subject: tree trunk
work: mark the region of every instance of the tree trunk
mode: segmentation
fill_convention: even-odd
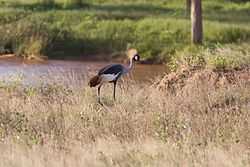
[[[201,0],[192,0],[191,3],[191,22],[192,26],[191,29],[192,43],[197,44],[201,44],[202,42],[203,34],[202,17],[202,7]]]
[[[189,16],[190,16],[191,6],[191,0],[186,0],[186,15]]]

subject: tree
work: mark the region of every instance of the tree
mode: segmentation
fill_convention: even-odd
[[[191,3],[191,31],[192,43],[197,44],[201,44],[202,42],[203,37],[203,33],[202,16],[202,7],[201,0],[192,0]]]
[[[186,15],[189,16],[190,15],[191,7],[191,0],[186,0]]]

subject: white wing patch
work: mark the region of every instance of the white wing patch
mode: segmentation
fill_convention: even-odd
[[[114,74],[103,74],[101,75],[102,79],[102,82],[107,82],[114,81],[116,78],[120,73],[121,72],[117,73],[116,75]]]

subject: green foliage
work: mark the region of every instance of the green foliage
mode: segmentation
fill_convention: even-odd
[[[181,51],[176,52],[176,56],[173,56],[169,64],[170,70],[174,71],[178,69],[178,67],[183,66],[188,66],[196,68],[199,68],[204,67],[205,63],[206,64],[204,57],[201,53],[202,53],[203,47],[197,46],[193,46],[193,45],[185,48]]]
[[[9,49],[17,55],[21,55],[26,56],[35,55],[39,56],[45,54],[46,47],[47,49],[49,45],[49,35],[53,35],[46,24],[46,23],[41,22],[44,20],[41,18],[36,18],[42,20],[30,19],[25,19],[23,20],[7,26],[8,32],[5,36],[3,33],[3,41],[6,41],[5,46],[4,45],[5,49]],[[6,48],[7,46],[10,48]]]
[[[135,47],[139,49],[143,56],[147,59],[151,59],[161,61],[168,58],[170,54],[174,54],[176,49],[182,45],[184,45],[188,43],[188,34],[186,29],[181,28],[185,22],[176,22],[175,26],[171,26],[173,25],[174,20],[152,19],[146,19],[139,22],[138,23],[136,27],[135,34],[136,38],[134,42]],[[154,26],[157,25],[159,26]]]
[[[185,65],[183,66],[187,66],[195,68],[204,68],[206,67],[219,70],[230,69],[241,69],[245,67],[249,67],[250,61],[250,48],[247,43],[242,43],[241,45],[235,44],[220,45],[201,47],[193,46],[185,48],[183,51],[178,51],[169,64],[170,69],[174,71],[179,67]]]
[[[142,56],[143,60],[148,60],[152,62],[172,62],[181,54],[193,51],[188,51],[190,40],[190,21],[186,20],[185,9],[181,1],[143,1],[139,0],[133,1],[117,1],[113,4],[113,0],[104,1],[92,0],[85,1],[77,0],[41,1],[37,4],[38,1],[24,1],[18,4],[11,1],[6,2],[7,6],[1,8],[0,15],[0,53],[14,53],[18,55],[29,57],[31,55],[45,55],[49,57],[72,55],[78,56],[83,55],[103,54],[111,55],[126,49],[127,45],[138,48]],[[250,41],[250,29],[246,22],[249,18],[249,3],[238,3],[222,1],[204,1],[203,5],[205,21],[204,24],[204,39],[205,47],[211,45],[217,44],[240,43]],[[237,22],[240,22],[236,25],[231,23]],[[189,58],[193,61],[197,58]],[[87,6],[82,3],[88,3]],[[104,58],[110,58],[109,55]],[[69,8],[74,10],[63,9]],[[186,54],[191,56],[194,54]]]
[[[249,0],[228,0],[226,1],[235,2],[249,2]]]
[[[30,37],[32,38],[29,41],[25,41],[19,48],[18,53],[23,55],[24,56],[28,59],[31,59],[36,57],[37,56],[41,56],[43,55],[43,51],[44,47],[43,45],[47,42],[42,39],[36,39],[36,37]]]
[[[68,8],[81,7],[83,4],[83,0],[64,0],[64,5],[63,3],[64,8]]]
[[[204,58],[205,56],[207,66],[211,68],[218,69],[240,69],[245,67],[249,67],[250,61],[250,49],[248,45],[249,44],[242,44],[241,46],[233,45],[229,45],[221,47],[221,46],[218,47],[212,50],[210,49],[204,52]]]
[[[205,27],[206,27],[205,34],[206,40],[211,43],[231,43],[248,41],[250,38],[250,29],[247,28],[243,26],[239,26],[226,24],[222,25],[215,24],[210,22],[211,23],[207,23]]]
[[[41,5],[45,6],[50,7],[55,5],[55,0],[38,0],[38,3]]]

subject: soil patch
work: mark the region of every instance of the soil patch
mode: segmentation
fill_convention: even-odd
[[[208,85],[208,87],[215,89],[232,85],[245,84],[250,84],[250,68],[246,68],[238,70],[220,70],[204,69],[200,69],[188,68],[182,67],[184,68],[180,68],[177,72],[172,72],[166,75],[159,81],[154,84],[157,88],[168,93],[177,93],[181,90],[189,90],[192,88],[197,87],[200,85]]]

